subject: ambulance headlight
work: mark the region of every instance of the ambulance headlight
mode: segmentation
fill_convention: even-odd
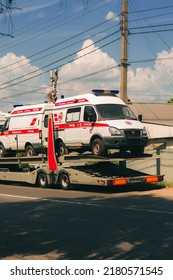
[[[112,136],[115,135],[120,135],[121,133],[117,128],[113,127],[109,127],[109,131]]]
[[[147,137],[147,131],[145,127],[144,127],[142,131],[142,135]]]

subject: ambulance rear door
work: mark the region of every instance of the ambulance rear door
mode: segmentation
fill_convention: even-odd
[[[52,108],[49,108],[45,109],[45,110],[42,116],[41,125],[39,127],[40,134],[40,138],[42,142],[43,147],[47,147],[48,143],[48,117],[51,112],[52,114],[53,109],[52,111]]]

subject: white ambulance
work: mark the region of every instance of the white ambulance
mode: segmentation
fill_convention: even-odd
[[[47,148],[47,142],[48,138],[47,134],[48,114],[52,112],[53,104],[46,103],[42,104],[32,105],[15,107],[1,129],[0,136],[0,157],[10,154],[16,153],[16,151],[26,151],[27,156],[35,155],[43,149]]]
[[[118,149],[121,151],[125,151],[130,150],[133,155],[138,156],[142,155],[148,139],[146,130],[141,122],[136,117],[126,104],[119,98],[117,96],[118,91],[93,90],[91,94],[85,94],[58,100],[54,105],[53,113],[54,119],[55,139],[56,147],[60,147],[60,153],[63,154],[67,151],[76,151],[83,152],[88,150],[92,151],[93,155],[98,156],[105,155],[109,149]]]

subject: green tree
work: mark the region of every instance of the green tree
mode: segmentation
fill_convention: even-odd
[[[171,98],[166,102],[169,103],[173,103],[173,98]]]

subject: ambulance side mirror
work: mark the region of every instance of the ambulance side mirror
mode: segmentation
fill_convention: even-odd
[[[139,114],[138,117],[138,119],[141,123],[142,121],[142,114]]]

